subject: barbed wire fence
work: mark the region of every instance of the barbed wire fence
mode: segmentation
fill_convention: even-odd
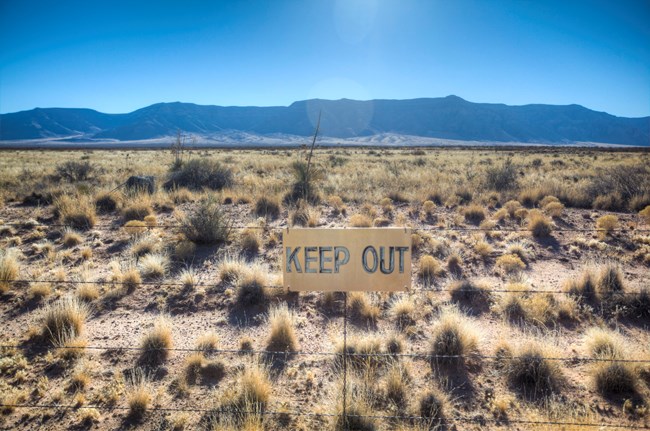
[[[127,346],[103,346],[93,345],[81,347],[59,346],[26,342],[22,344],[0,344],[0,350],[13,349],[28,350],[33,352],[57,350],[140,351],[163,350],[182,352],[201,352],[211,354],[244,354],[266,356],[301,356],[340,357],[345,368],[349,358],[381,358],[396,360],[403,358],[430,361],[458,359],[502,360],[504,356],[479,354],[463,355],[444,355],[422,352],[398,353],[361,353],[349,352],[345,344],[342,352],[308,351],[287,352],[283,351],[232,349],[166,348],[155,349]],[[564,421],[538,421],[504,418],[443,417],[437,423],[473,423],[481,425],[492,423],[496,426],[528,425],[535,426],[565,426],[614,429],[649,429],[643,424],[615,424],[606,422]],[[82,410],[87,409],[129,411],[129,407],[102,405],[67,405],[59,403],[40,404],[28,403],[0,404],[1,408]],[[413,232],[423,231],[436,232],[473,232],[482,233],[491,232],[515,233],[531,232],[527,229],[502,227],[459,227],[426,226],[410,228]],[[564,357],[542,357],[538,359],[576,364],[592,362],[630,364],[650,364],[650,359],[626,359],[595,357],[568,356]],[[346,412],[347,383],[343,382],[343,415],[345,427],[351,418],[387,420],[401,420],[430,422],[431,418],[415,415],[357,415]],[[322,413],[299,411],[275,411],[263,409],[244,411],[240,409],[236,414],[254,414],[274,416],[283,415],[319,418],[340,418],[340,413]],[[100,281],[45,279],[34,280],[24,279],[12,279],[4,282],[14,284],[39,283],[66,284],[126,285],[134,283],[109,280]],[[554,228],[552,232],[599,232],[625,234],[649,233],[650,229],[630,228],[611,229],[585,228]],[[170,229],[182,228],[181,224],[164,223],[143,226],[97,225],[87,228],[92,230],[117,231],[138,228],[153,229],[157,228]],[[160,412],[216,413],[233,413],[232,409],[221,410],[192,407],[151,407],[149,411]],[[47,224],[27,220],[20,223],[4,223],[0,225],[27,229],[40,228],[80,228],[70,224],[55,223]],[[577,295],[565,290],[482,289],[486,293],[554,294]],[[288,226],[231,226],[232,230],[257,229],[268,231],[280,231]],[[449,292],[476,294],[474,289],[422,288],[418,291]],[[139,281],[138,285],[165,286],[185,286],[188,284],[158,281]],[[193,287],[220,288],[222,284],[196,282]],[[639,295],[643,291],[621,291],[615,295]],[[344,304],[344,338],[346,334],[347,316],[347,304]],[[271,288],[283,289],[282,286],[267,286]],[[524,358],[510,355],[509,359]],[[348,370],[344,369],[344,381]]]

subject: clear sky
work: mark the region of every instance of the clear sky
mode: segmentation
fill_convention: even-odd
[[[650,1],[496,0],[349,0],[193,1],[96,0],[66,1],[0,0],[0,113],[43,107],[86,107],[109,113],[128,112],[158,102],[184,101],[201,104],[274,106],[310,98],[351,99],[438,97],[454,94],[471,101],[518,105],[531,103],[578,104],[619,116],[650,116]]]

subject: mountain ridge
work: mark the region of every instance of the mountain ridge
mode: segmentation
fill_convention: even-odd
[[[325,99],[312,99],[294,102],[288,106],[271,106],[267,107],[202,105],[179,102],[156,103],[129,113],[109,114],[86,108],[38,108],[14,113],[0,114],[0,140],[28,140],[78,136],[96,140],[130,141],[151,139],[174,135],[179,130],[187,134],[206,135],[232,130],[262,135],[279,134],[310,136],[313,132],[318,114],[322,114],[320,134],[341,139],[387,134],[405,135],[464,141],[482,141],[556,144],[560,143],[587,142],[622,145],[650,146],[650,117],[628,118],[591,110],[578,104],[562,105],[530,104],[514,106],[497,103],[474,103],[454,95],[441,98],[385,99],[362,101],[350,99],[329,100]]]

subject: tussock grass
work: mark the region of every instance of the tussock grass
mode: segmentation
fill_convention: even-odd
[[[415,322],[415,314],[416,306],[415,301],[412,296],[403,294],[395,297],[391,302],[389,310],[389,314],[399,328],[404,329],[414,324]]]
[[[363,228],[367,228],[372,226],[373,220],[368,216],[364,214],[352,214],[354,215],[350,216],[349,222],[349,226],[354,227]]]
[[[257,198],[255,203],[254,214],[259,217],[263,217],[271,219],[277,219],[280,214],[280,204],[278,200],[264,196]]]
[[[196,344],[196,348],[200,350],[205,354],[209,354],[211,350],[213,350],[217,348],[219,341],[219,336],[214,332],[209,332],[202,335],[197,339]]]
[[[77,232],[71,229],[66,229],[63,235],[62,242],[64,246],[70,248],[80,244],[83,240],[82,236]]]
[[[374,325],[379,317],[380,311],[378,307],[372,304],[368,296],[365,292],[350,292],[348,295],[348,302],[351,314],[354,318],[366,321]]]
[[[196,273],[192,267],[189,267],[184,269],[180,272],[178,277],[179,281],[183,286],[184,289],[191,289],[195,287],[198,281],[198,277],[197,277]]]
[[[528,215],[529,222],[528,223],[528,229],[532,232],[533,237],[538,238],[546,238],[550,236],[553,230],[553,226],[551,221],[543,214],[538,210],[531,210]]]
[[[384,388],[387,400],[388,400],[399,408],[403,408],[408,404],[409,398],[408,389],[409,391],[409,384],[411,381],[411,374],[407,366],[398,362],[394,362],[387,371],[384,378]]]
[[[168,180],[163,186],[168,190],[177,189],[183,187],[192,190],[201,190],[205,188],[217,190],[232,186],[233,182],[233,175],[231,170],[215,160],[203,159],[193,159],[186,162],[177,170],[170,172]]]
[[[240,258],[229,256],[231,257],[226,257],[218,263],[217,268],[220,277],[223,282],[230,283],[235,282],[238,278],[242,276],[247,269],[246,263]]]
[[[203,353],[192,353],[185,361],[185,369],[184,378],[186,383],[193,385],[199,383],[200,381],[204,384],[213,384],[221,380],[226,375],[226,366],[219,360],[208,360]]]
[[[643,209],[644,210],[639,211],[639,215],[642,221],[643,221],[647,224],[650,224],[650,204]]]
[[[94,203],[89,196],[83,195],[71,196],[73,195],[62,195],[54,200],[55,212],[62,223],[68,225],[77,230],[87,230],[93,227],[96,223],[96,212]]]
[[[130,419],[136,421],[141,421],[144,417],[152,401],[152,395],[149,381],[144,371],[140,368],[136,368],[131,374],[129,383],[126,391],[127,403],[129,410],[128,414]]]
[[[444,274],[444,271],[439,261],[432,256],[428,255],[423,255],[419,260],[419,265],[418,274],[422,279],[429,280]]]
[[[103,213],[109,213],[113,212],[119,208],[122,203],[122,199],[119,194],[106,192],[101,192],[95,195],[95,205],[98,212]]]
[[[86,302],[91,302],[98,298],[100,294],[98,286],[94,284],[87,283],[77,284],[76,291],[76,295],[79,300]]]
[[[554,357],[554,353],[537,342],[530,341],[517,349],[510,355],[505,351],[505,372],[511,385],[522,393],[524,397],[535,397],[547,395],[558,390],[563,377],[559,365],[556,361],[550,361],[545,357]]]
[[[433,427],[440,424],[444,418],[444,414],[446,401],[444,395],[435,390],[428,390],[420,395],[418,401],[418,414],[422,417],[428,420]]]
[[[158,253],[150,253],[152,254],[147,254],[140,259],[138,263],[138,267],[143,277],[150,279],[160,279],[166,276],[169,269],[169,258],[166,254]]]
[[[140,348],[143,349],[140,358],[141,363],[154,366],[162,363],[168,358],[170,353],[169,349],[173,347],[172,336],[172,324],[168,317],[160,316],[154,321],[153,326],[143,337],[140,342]]]
[[[247,268],[237,279],[236,284],[236,304],[241,307],[246,307],[261,306],[267,304],[268,296],[266,287],[268,284],[268,273],[261,265],[255,265]]]
[[[53,290],[51,283],[34,283],[36,284],[31,284],[29,288],[27,293],[30,300],[38,301],[42,301],[46,298],[52,294]]]
[[[507,274],[514,274],[518,273],[526,268],[526,265],[518,255],[514,254],[505,254],[497,258],[496,262],[496,266],[500,268]]]
[[[432,331],[431,354],[435,356],[432,359],[432,364],[439,365],[461,366],[466,363],[467,357],[477,353],[477,338],[474,330],[456,309],[447,309],[442,312],[438,321]]]
[[[621,336],[618,332],[609,329],[598,327],[592,327],[585,332],[584,339],[584,345],[588,355],[594,358],[611,359],[619,359],[623,357],[623,353],[625,349],[623,340]]]
[[[598,281],[590,268],[585,268],[579,277],[566,280],[564,283],[564,290],[574,296],[588,301],[592,301],[596,299],[597,295],[597,289]]]
[[[452,301],[470,308],[475,311],[481,311],[489,308],[492,300],[488,287],[484,284],[474,282],[468,279],[452,282],[450,289],[450,296]]]
[[[130,221],[125,226],[125,230],[134,237],[131,242],[129,249],[130,254],[136,257],[141,257],[149,254],[161,252],[162,247],[162,242],[159,237],[149,232],[148,231],[143,222],[135,221]]]
[[[249,254],[255,254],[259,252],[260,246],[260,240],[258,232],[254,229],[250,229],[246,228],[248,229],[243,230],[241,234],[239,239],[241,246],[242,252]]]
[[[151,207],[150,199],[147,194],[147,197],[140,201],[139,199],[132,199],[128,206],[122,209],[122,216],[125,222],[134,221],[143,221],[145,217],[146,217],[154,213]]]
[[[601,295],[611,295],[611,294],[624,292],[625,288],[623,280],[622,272],[619,266],[611,262],[607,262],[601,270],[597,281],[598,291]]]
[[[20,269],[18,258],[18,251],[15,249],[0,249],[0,293],[5,294],[11,287],[12,281],[17,279],[19,275]]]
[[[632,367],[628,363],[620,362],[601,362],[595,364],[592,371],[595,387],[602,395],[616,395],[627,394],[634,395],[637,390],[637,382],[638,378]]]
[[[478,225],[486,218],[486,214],[484,208],[478,205],[471,205],[463,210],[463,214],[466,221],[474,225]]]
[[[612,233],[616,229],[619,227],[619,221],[617,216],[613,215],[603,215],[596,220],[596,227],[599,231],[598,230],[598,235],[601,240],[604,239]]]
[[[295,315],[288,307],[286,303],[279,304],[270,308],[268,320],[270,328],[270,334],[267,343],[267,350],[275,352],[292,352],[297,350],[297,338],[294,330],[295,322]]]
[[[62,346],[68,341],[79,337],[82,335],[86,320],[90,314],[90,310],[88,306],[78,299],[70,296],[66,296],[55,301],[44,307],[42,311],[42,335],[50,340],[56,345]]]
[[[201,244],[217,244],[227,242],[231,235],[231,228],[232,222],[225,214],[216,200],[210,198],[200,202],[190,215],[184,215],[180,217],[181,230],[188,240]]]

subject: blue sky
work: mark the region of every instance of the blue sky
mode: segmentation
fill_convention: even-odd
[[[307,0],[241,1],[58,1],[0,0],[0,113],[43,107],[86,107],[112,113],[127,112],[158,102],[184,101],[201,104],[274,106],[310,98],[397,99],[457,95],[471,101],[518,105],[530,103],[577,104],[619,116],[650,116],[650,1],[421,0],[352,0],[330,1]]]

